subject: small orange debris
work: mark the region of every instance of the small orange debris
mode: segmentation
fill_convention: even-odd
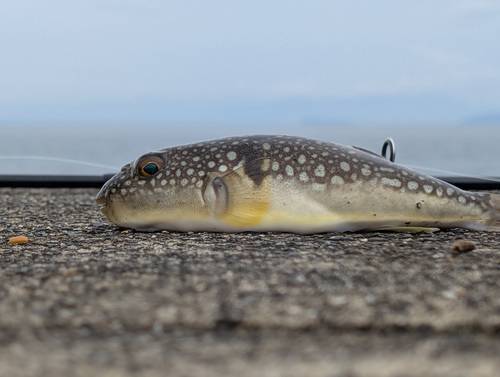
[[[9,239],[8,243],[10,244],[25,243],[29,242],[29,239],[27,237],[23,236],[17,236]]]
[[[460,240],[456,242],[451,246],[452,251],[459,253],[463,253],[471,251],[475,249],[477,249],[476,248],[475,244],[471,241],[467,240]]]

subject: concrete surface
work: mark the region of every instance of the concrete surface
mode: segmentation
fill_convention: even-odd
[[[346,234],[332,233],[308,236],[285,234],[140,233],[120,230],[106,221],[93,200],[97,189],[11,189],[0,189],[0,376],[330,376],[497,376],[500,366],[500,234],[455,230],[429,234],[363,233]],[[458,240],[471,240],[477,249],[462,253],[452,252],[451,245]],[[30,243],[9,245],[8,238],[19,235],[28,236]]]

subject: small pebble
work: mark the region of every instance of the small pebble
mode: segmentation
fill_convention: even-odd
[[[470,252],[476,248],[475,244],[471,241],[467,240],[460,240],[452,244],[451,249],[452,251],[460,253]]]
[[[29,239],[27,237],[23,236],[17,236],[9,239],[8,243],[11,244],[25,243],[29,242]]]

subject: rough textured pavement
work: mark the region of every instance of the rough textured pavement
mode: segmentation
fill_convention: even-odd
[[[0,376],[220,376],[224,375],[259,376],[497,376],[500,365],[500,234],[455,230],[428,234],[362,233],[346,234],[332,233],[309,236],[286,234],[137,233],[119,230],[104,219],[93,199],[97,189],[7,189],[0,190]],[[458,240],[471,240],[477,247],[472,252],[454,253],[450,246]],[[18,235],[28,236],[30,243],[7,245],[8,238]]]

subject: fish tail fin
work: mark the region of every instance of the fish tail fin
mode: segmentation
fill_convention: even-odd
[[[492,212],[491,210],[492,215],[490,223],[487,226],[486,230],[500,232],[500,194],[496,194],[492,193],[493,194],[489,194],[489,203],[490,203],[492,207]],[[487,198],[486,196],[485,199]]]

